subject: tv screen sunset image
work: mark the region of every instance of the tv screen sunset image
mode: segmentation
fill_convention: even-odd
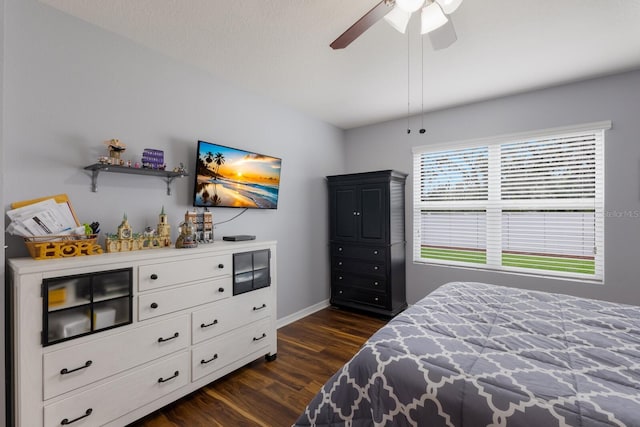
[[[277,208],[281,165],[281,159],[238,149],[200,141],[198,145],[198,151],[196,169],[197,176],[196,180],[194,205],[200,207],[231,207],[273,209]]]

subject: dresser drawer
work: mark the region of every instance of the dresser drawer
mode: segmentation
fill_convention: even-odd
[[[368,291],[379,292],[386,292],[386,279],[383,277],[377,277],[363,276],[355,274],[352,274],[340,271],[334,271],[332,275],[332,284],[335,286],[348,287],[358,287]]]
[[[355,259],[340,257],[332,257],[333,268],[335,271],[350,272],[348,273],[363,274],[384,277],[386,274],[386,265],[384,261],[374,261],[372,262]]]
[[[387,295],[383,294],[368,292],[358,289],[353,288],[336,286],[332,295],[332,302],[346,301],[350,301],[382,308],[385,308],[387,304]]]
[[[141,369],[133,371],[112,381],[77,394],[68,398],[44,407],[44,427],[56,427],[67,424],[80,427],[100,426],[188,384],[189,380],[189,353],[185,351]],[[123,350],[120,346],[116,350]]]
[[[269,316],[272,314],[271,300],[271,288],[266,288],[235,296],[231,298],[216,302],[202,309],[192,313],[192,343],[195,344],[222,334],[231,330],[256,321]]]
[[[381,261],[385,260],[387,248],[383,246],[363,246],[333,243],[331,246],[331,252],[332,256],[338,256],[363,259],[374,261]]]
[[[145,265],[141,265],[138,270],[138,287],[139,291],[143,291],[160,288],[161,287],[228,275],[230,275],[232,270],[232,255],[229,254],[215,256]]]
[[[266,350],[271,339],[274,338],[269,335],[276,332],[271,329],[271,318],[265,318],[253,324],[247,325],[240,329],[236,330],[231,334],[226,334],[212,340],[208,341],[193,348],[192,353],[192,382],[214,372],[237,360],[261,350]]]
[[[170,313],[208,303],[225,298],[230,297],[232,292],[232,284],[230,276],[220,279],[207,281],[191,285],[184,286],[167,290],[140,294],[138,297],[138,319],[143,320]]]
[[[186,315],[162,321],[82,344],[43,354],[43,362],[44,400],[86,385],[90,383],[187,347],[189,343],[189,319]]]

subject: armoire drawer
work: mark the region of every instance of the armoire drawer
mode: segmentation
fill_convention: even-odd
[[[381,246],[367,246],[353,245],[338,243],[333,243],[331,246],[331,256],[339,256],[352,258],[356,258],[374,261],[381,261],[385,260],[387,247]]]
[[[363,291],[359,289],[337,286],[332,293],[332,302],[338,301],[350,301],[382,308],[385,308],[387,304],[387,296],[383,294],[368,292]]]
[[[187,347],[189,343],[189,319],[187,315],[165,320],[117,334],[47,353],[43,354],[43,365],[44,399],[48,399],[91,383]]]
[[[174,356],[167,357],[158,362],[141,369],[135,369],[131,372],[106,383],[52,404],[44,406],[44,427],[58,427],[62,425],[71,425],[81,427],[100,426],[118,418],[175,390],[188,384],[189,380],[189,354],[187,350]]]
[[[230,297],[232,293],[232,286],[231,277],[214,280],[210,280],[199,283],[161,291],[140,294],[138,297],[138,319],[143,320],[208,303]]]
[[[340,271],[358,274],[363,274],[384,277],[386,274],[386,263],[383,261],[374,261],[372,262],[342,257],[332,257],[332,266],[334,271]]]
[[[271,330],[271,318],[266,318],[230,333],[200,344],[192,349],[192,382],[214,372],[235,361],[258,351],[266,349],[269,345]]]
[[[341,271],[334,271],[332,275],[332,283],[334,286],[347,287],[357,287],[368,291],[379,292],[386,292],[386,279],[383,277],[375,277],[352,274]]]
[[[222,255],[214,256],[167,262],[153,264],[141,265],[138,270],[138,291],[145,291],[155,289],[166,286],[197,281],[205,279],[218,277],[231,274],[232,270],[232,254],[224,254]]]
[[[265,288],[234,296],[233,298],[215,302],[202,309],[192,313],[192,343],[195,344],[214,337],[234,329],[272,315],[271,298],[271,289]]]

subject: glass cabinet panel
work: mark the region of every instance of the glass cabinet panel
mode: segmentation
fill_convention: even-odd
[[[99,331],[131,323],[132,319],[132,268],[45,279],[43,281],[43,331],[42,344],[45,346]]]
[[[233,256],[233,294],[235,295],[251,291],[257,289],[269,286],[271,282],[270,277],[270,250],[266,249],[251,252],[235,253]]]
[[[94,277],[93,292],[93,302],[109,299],[117,298],[129,295],[131,291],[129,287],[130,277],[130,270],[124,270],[122,271],[117,271],[106,274],[98,275]]]

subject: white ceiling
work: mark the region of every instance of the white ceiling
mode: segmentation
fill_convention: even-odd
[[[377,4],[378,0],[39,0],[51,6],[185,62],[207,70],[224,80],[270,98],[344,129],[406,116],[408,100],[413,114],[622,71],[640,68],[640,0],[465,0],[452,16],[459,40],[446,50],[434,51],[425,38],[422,53],[417,14],[411,21],[408,36],[398,33],[384,21],[380,21],[344,50],[333,51],[328,45],[360,17]]]

